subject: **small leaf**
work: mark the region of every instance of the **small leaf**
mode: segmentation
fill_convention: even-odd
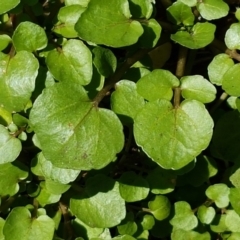
[[[11,239],[18,240],[28,239],[43,240],[51,240],[53,239],[54,229],[54,222],[51,218],[46,215],[42,215],[36,218],[31,219],[31,214],[27,208],[25,207],[16,207],[11,211],[6,220],[3,231],[5,238],[5,240],[13,240]]]
[[[230,191],[227,185],[220,183],[219,184],[215,184],[208,187],[206,191],[206,193],[207,197],[214,201],[215,203],[218,208],[223,208],[228,206],[229,202],[229,195]]]
[[[145,102],[144,98],[140,96],[137,92],[137,88],[135,83],[131,81],[125,80],[120,80],[115,86],[115,91],[112,93],[111,98],[111,105],[112,109],[115,113],[119,115],[120,119],[126,124],[132,124],[134,119],[139,111],[142,109],[145,104]]]
[[[132,235],[136,232],[138,227],[137,228],[137,224],[134,221],[134,214],[132,212],[128,212],[124,220],[117,226],[118,233],[122,235],[126,234],[128,235]]]
[[[118,183],[107,177],[103,175],[97,175],[88,179],[86,184],[86,188],[83,194],[75,198],[71,198],[70,203],[70,208],[73,214],[74,214],[82,221],[86,224],[91,227],[103,228],[108,227],[112,227],[118,225],[125,216],[126,215],[125,202],[120,196]]]
[[[144,18],[148,19],[152,15],[153,9],[153,4],[152,6],[151,1],[139,0],[129,0],[129,5],[131,14],[132,14],[134,19]]]
[[[11,38],[7,35],[5,34],[1,34],[0,37],[0,51],[4,50],[9,44],[11,42]]]
[[[240,50],[240,44],[238,40],[238,39],[240,36],[240,23],[233,23],[227,31],[225,35],[225,40],[226,46],[230,49],[236,49]]]
[[[81,15],[86,9],[86,8],[80,5],[76,4],[68,6],[67,6],[60,8],[57,18],[58,18],[58,22],[54,25],[53,30],[54,32],[63,36],[63,37],[70,38],[74,38],[78,36],[78,34],[75,29],[75,25]]]
[[[1,3],[0,8],[0,14],[2,14],[9,11],[10,10],[17,6],[20,2],[20,0],[7,0],[9,1],[5,1]]]
[[[238,169],[234,172],[235,173],[231,175],[229,179],[231,182],[235,187],[240,189],[240,169]]]
[[[177,0],[185,4],[190,7],[192,7],[196,6],[197,2],[197,0]]]
[[[143,216],[142,214],[140,221],[139,219],[140,224],[144,230],[148,230],[152,229],[155,223],[154,217],[153,216],[148,214],[144,214]]]
[[[234,65],[234,62],[231,57],[227,54],[223,53],[215,56],[208,66],[208,75],[211,82],[216,85],[221,86],[222,84],[223,77],[226,72],[230,68]]]
[[[224,17],[228,14],[229,8],[228,4],[221,0],[203,0],[205,1],[198,2],[197,7],[198,11],[200,12],[201,16],[207,20],[211,20],[218,19]]]
[[[47,179],[45,181],[45,186],[47,191],[52,194],[55,195],[60,195],[64,193],[65,192],[70,189],[71,185],[64,184],[52,181],[53,180]]]
[[[11,136],[7,129],[4,126],[0,125],[0,156],[1,156],[0,160],[0,164],[9,163],[7,162],[12,162],[17,158],[20,153],[22,149],[22,146],[20,140],[13,136]]]
[[[61,50],[54,49],[48,53],[46,61],[49,70],[54,77],[55,78],[60,81],[74,82],[82,85],[86,85],[91,82],[92,74],[92,58],[90,50],[87,48],[83,42],[75,39],[70,39],[72,40],[67,41]],[[78,56],[81,52],[81,57]]]
[[[169,200],[166,196],[158,195],[159,196],[155,196],[153,200],[148,202],[148,206],[152,213],[156,219],[161,221],[165,219],[169,216],[171,209],[171,204]]]
[[[214,38],[214,31],[215,33],[216,26],[210,23],[207,22],[203,23],[196,23],[190,31],[179,31],[176,33],[171,35],[171,40],[175,41],[181,45],[191,49],[197,49],[202,48],[206,46],[212,42]]]
[[[134,172],[126,172],[119,178],[118,183],[119,181],[119,190],[122,197],[127,202],[132,202],[139,201],[146,198],[148,195],[149,191],[149,187],[147,182],[145,179],[138,175]]]
[[[44,157],[55,166],[61,168],[66,168],[78,170],[101,169],[114,160],[117,153],[122,150],[124,139],[121,123],[117,117],[112,111],[95,107],[93,103],[89,100],[85,91],[81,85],[77,84],[69,84],[66,82],[61,82],[45,89],[35,102],[30,114],[30,121],[40,143]],[[45,124],[46,120],[48,124]]]
[[[238,188],[230,188],[229,200],[230,200],[231,205],[236,212],[236,213],[240,215],[240,200],[239,202],[240,196],[240,189]]]
[[[216,88],[208,81],[202,76],[200,75],[196,75],[192,76],[186,76],[181,78],[181,84],[182,96],[186,99],[194,99],[204,103],[208,103],[213,101],[215,99],[216,95]]]
[[[174,240],[205,240],[211,240],[211,234],[210,236],[209,232],[200,233],[195,231],[186,231],[182,229],[175,229],[171,235],[171,239]]]
[[[106,48],[100,47],[96,47],[92,50],[93,54],[93,62],[95,66],[100,74],[107,78],[115,72],[117,65],[117,60],[115,56],[112,52],[112,51]]]
[[[5,108],[0,106],[0,124],[6,126],[10,125],[12,122],[12,116],[11,112],[7,111]]]
[[[170,220],[170,222],[175,228],[180,229],[187,231],[191,230],[197,226],[198,225],[198,221],[192,210],[190,206],[187,202],[183,201],[179,201],[174,204],[175,213],[174,217]]]
[[[167,13],[168,19],[172,22],[177,25],[184,24],[182,25],[190,26],[194,24],[194,22],[195,18],[193,13],[192,12],[191,8],[180,1],[178,1],[174,3],[168,8],[167,9]]]
[[[26,51],[19,52],[12,58],[8,55],[0,53],[0,87],[1,92],[0,99],[0,105],[3,105],[7,110],[12,111],[20,111],[24,109],[28,102],[34,89],[35,85],[35,80],[38,73],[38,69],[39,65],[38,60],[30,53]]]
[[[87,9],[81,16],[75,26],[76,31],[78,32],[80,37],[85,40],[98,44],[102,44],[113,47],[119,47],[128,46],[133,44],[137,42],[139,37],[142,35],[143,31],[141,24],[137,21],[130,19],[131,16],[129,8],[129,4],[127,0],[115,0],[113,4],[109,4],[109,0],[91,0],[88,5]]]
[[[197,214],[200,221],[204,224],[210,224],[215,216],[216,213],[214,208],[212,207],[207,207],[203,205],[199,207],[198,210]]]
[[[193,160],[204,149],[208,146],[212,135],[213,122],[209,114],[202,103],[194,100],[186,100],[182,102],[179,108],[174,108],[170,102],[166,100],[157,100],[159,101],[150,102],[146,104],[141,112],[136,117],[134,125],[134,133],[135,139],[138,145],[141,146],[145,153],[150,157],[158,164],[162,167],[168,169],[179,169],[185,166]]]
[[[176,76],[173,75],[170,71],[166,70],[158,69],[159,70],[155,70],[141,78],[137,83],[137,92],[148,101],[153,101],[159,99],[164,99],[171,100],[173,95],[173,88],[179,86],[179,81]]]
[[[48,40],[45,32],[43,28],[42,28],[38,25],[31,22],[26,21],[19,24],[15,30],[12,37],[13,44],[16,50],[16,51],[20,51],[25,50],[31,52],[45,48],[47,45]]]
[[[27,178],[28,176],[28,170],[24,165],[17,161],[14,161],[14,164],[12,163],[1,164],[0,167],[1,167],[0,176],[0,196],[5,196],[9,195],[12,196],[16,194],[19,190],[19,186],[18,182]]]
[[[217,214],[214,219],[210,226],[210,228],[213,232],[220,233],[227,231],[228,231],[228,229],[226,225],[226,215],[224,214]]]
[[[226,225],[229,230],[229,231],[234,232],[239,232],[240,218],[240,216],[233,210],[227,210],[226,213],[226,217],[225,221]]]

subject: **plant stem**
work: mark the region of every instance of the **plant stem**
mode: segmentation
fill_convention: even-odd
[[[212,107],[209,112],[212,114],[223,102],[227,99],[228,95],[226,92],[223,92],[219,98]]]
[[[110,79],[108,83],[97,95],[94,99],[93,101],[95,106],[97,106],[100,102],[106,95],[114,86],[121,78],[126,71],[136,62],[139,60],[152,49],[141,49],[138,51],[130,57],[121,65]]]

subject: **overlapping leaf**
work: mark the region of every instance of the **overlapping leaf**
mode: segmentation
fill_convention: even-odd
[[[0,92],[1,90],[0,99],[0,105],[3,105],[7,110],[12,111],[20,111],[24,109],[28,102],[34,89],[35,85],[35,81],[38,71],[39,64],[36,58],[30,53],[26,51],[20,51],[12,58],[8,55],[0,53]]]
[[[240,36],[240,23],[235,23],[230,26],[230,27],[227,31],[225,37],[225,42],[228,48],[231,49],[236,49],[240,50],[240,44],[238,40]]]
[[[130,19],[131,16],[129,8],[129,4],[127,0],[115,0],[110,2],[107,0],[97,1],[99,0],[91,0],[88,5],[87,10],[83,13],[78,21],[75,26],[76,31],[78,32],[80,37],[85,40],[98,44],[103,44],[108,46],[117,47],[121,47],[131,45],[137,42],[139,37],[142,35],[143,31],[141,24],[137,21]]]
[[[134,134],[137,144],[157,163],[164,168],[169,169],[179,169],[185,166],[195,158],[201,151],[207,147],[211,139],[212,135],[213,122],[209,114],[202,103],[192,100],[186,100],[181,103],[180,107],[174,108],[170,102],[166,100],[158,100],[153,102],[149,102],[137,116],[134,125]]]
[[[123,137],[122,126],[116,115],[112,111],[105,109],[99,109],[89,100],[85,91],[80,85],[70,85],[67,83],[59,83],[44,90],[44,91],[35,102],[30,115],[30,121],[40,143],[44,157],[54,165],[61,168],[67,168],[79,170],[98,169],[102,168],[115,159],[115,155],[123,148]]]

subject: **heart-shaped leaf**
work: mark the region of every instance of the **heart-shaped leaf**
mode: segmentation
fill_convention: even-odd
[[[203,205],[199,207],[198,210],[197,214],[200,221],[204,224],[210,224],[215,216],[216,213],[214,208],[212,207],[207,207]]]
[[[194,100],[186,100],[181,103],[180,107],[174,108],[170,102],[165,99],[147,103],[141,112],[136,117],[134,125],[134,135],[137,143],[147,154],[150,157],[157,163],[164,168],[169,169],[179,169],[185,166],[193,160],[201,151],[207,147],[211,139],[212,134],[213,122],[209,114],[202,103]]]
[[[45,89],[35,102],[30,114],[30,121],[40,143],[44,157],[57,167],[81,170],[98,169],[102,168],[112,161],[113,161],[117,153],[122,150],[124,139],[121,123],[117,117],[112,111],[105,109],[100,109],[94,106],[94,103],[90,102],[85,91],[81,85],[77,84],[76,85],[63,82]]]
[[[38,71],[39,64],[36,58],[30,53],[26,51],[19,52],[12,58],[8,55],[0,53],[0,60],[2,64],[0,66],[0,92],[1,90],[0,99],[0,105],[3,105],[7,110],[12,111],[20,111],[24,109],[28,102],[34,89],[35,85],[35,81]]]
[[[141,24],[137,21],[130,19],[131,16],[129,8],[129,4],[127,0],[115,0],[113,4],[109,4],[109,0],[91,0],[88,5],[87,9],[82,14],[75,26],[76,31],[78,32],[80,37],[85,40],[98,44],[103,44],[108,46],[117,47],[129,46],[137,42],[139,37],[142,35],[143,31]]]

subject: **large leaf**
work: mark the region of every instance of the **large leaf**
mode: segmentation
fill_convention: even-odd
[[[88,179],[86,184],[86,188],[83,194],[75,197],[70,200],[70,208],[73,214],[74,214],[82,221],[89,226],[92,227],[102,228],[107,227],[112,227],[118,225],[125,216],[126,215],[125,202],[121,197],[119,191],[119,187],[118,183],[107,177],[103,175],[97,175]]]
[[[70,85],[67,83],[59,83],[44,90],[44,91],[34,103],[30,116],[30,121],[40,143],[44,157],[54,165],[61,168],[67,168],[79,170],[99,169],[104,167],[109,163],[114,160],[116,154],[122,149],[124,138],[122,130],[122,126],[116,115],[112,111],[105,109],[99,109],[89,100],[85,91],[80,85]]]
[[[13,136],[11,136],[7,129],[4,126],[0,125],[0,156],[1,156],[0,160],[0,164],[11,162],[13,162],[18,156],[22,149],[22,146],[20,140]]]
[[[87,85],[91,81],[92,75],[92,58],[90,50],[86,47],[82,41],[74,39],[70,39],[61,49],[55,49],[49,52],[47,56],[46,62],[50,72],[57,80],[61,81],[76,82],[82,85]]]
[[[131,16],[129,8],[129,4],[127,0],[111,0],[109,3],[109,0],[91,0],[88,5],[87,10],[83,13],[78,21],[75,26],[76,31],[78,32],[80,37],[85,40],[98,44],[103,44],[108,46],[117,47],[121,47],[131,45],[137,42],[139,37],[142,35],[143,31],[141,24],[137,21],[129,19]]]
[[[190,31],[179,31],[176,33],[171,35],[171,40],[175,41],[181,45],[191,49],[197,49],[202,48],[206,46],[212,42],[214,38],[214,31],[215,33],[216,26],[210,23],[207,22],[203,23],[196,23]]]
[[[36,218],[32,218],[31,215],[30,211],[25,207],[16,207],[11,211],[6,220],[3,231],[5,238],[5,240],[33,240],[31,239],[40,240],[51,240],[53,239],[54,229],[54,222],[51,218],[46,215],[42,215]]]
[[[12,111],[20,111],[24,109],[28,102],[34,89],[35,85],[35,81],[38,71],[39,64],[36,58],[30,53],[26,51],[19,52],[12,58],[8,55],[0,53],[0,92],[1,90],[0,99],[0,105],[3,105],[7,110]]]
[[[12,38],[14,46],[17,51],[20,51],[25,50],[31,52],[45,48],[47,45],[48,40],[45,32],[43,28],[42,28],[38,25],[31,22],[26,21],[19,24],[14,32],[14,33]]]
[[[185,166],[195,158],[201,151],[207,147],[211,139],[212,134],[213,122],[209,114],[202,103],[194,100],[186,100],[181,103],[180,107],[174,108],[170,102],[166,100],[157,100],[157,101],[147,103],[142,111],[137,115],[134,126],[134,135],[137,143],[147,154],[150,157],[157,163],[164,168],[169,169],[179,169]]]
[[[201,16],[207,20],[209,20],[218,19],[224,17],[228,14],[229,8],[228,4],[221,0],[206,0],[198,2],[197,7],[198,11],[200,12]]]
[[[0,7],[0,14],[2,14],[12,9],[17,6],[20,2],[20,0],[9,0],[7,1],[2,1]]]

